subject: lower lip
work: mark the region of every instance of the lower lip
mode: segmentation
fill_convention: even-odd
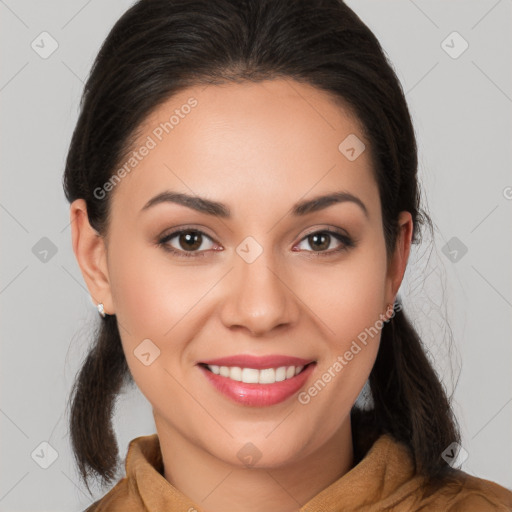
[[[211,384],[220,392],[229,398],[240,404],[247,406],[262,407],[273,405],[282,402],[286,400],[295,394],[301,389],[312,372],[315,364],[309,364],[301,373],[289,379],[271,384],[251,384],[233,380],[213,373],[202,366],[199,367],[203,372]]]

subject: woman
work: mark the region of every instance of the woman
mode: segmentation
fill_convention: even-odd
[[[104,42],[86,85],[81,111],[66,163],[64,186],[71,208],[73,248],[87,286],[102,318],[97,338],[76,380],[71,399],[70,429],[74,452],[83,479],[98,475],[106,485],[116,477],[118,450],[111,422],[115,398],[125,384],[135,383],[152,405],[157,433],[130,441],[125,476],[87,511],[192,510],[216,511],[419,510],[512,510],[512,493],[499,485],[462,473],[456,463],[460,438],[448,399],[397,296],[412,244],[419,241],[421,224],[432,225],[420,206],[415,135],[401,86],[374,35],[346,5],[336,0],[288,1],[284,0],[210,1],[150,0],[138,2],[123,15]],[[357,400],[368,381],[371,393],[365,407]]]

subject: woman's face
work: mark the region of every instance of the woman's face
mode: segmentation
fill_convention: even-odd
[[[372,173],[369,146],[357,121],[321,91],[288,79],[263,82],[190,88],[173,97],[150,116],[141,129],[133,158],[106,188],[112,187],[111,218],[106,242],[105,273],[109,285],[101,289],[88,284],[108,313],[117,315],[126,358],[136,384],[152,405],[159,434],[180,438],[226,462],[241,465],[251,458],[259,465],[270,467],[299,460],[326,445],[343,428],[347,428],[350,411],[370,372],[377,353],[386,305],[394,300],[405,268],[407,254],[395,265],[387,264],[378,189]],[[340,194],[338,201],[313,200],[333,194]],[[187,201],[172,201],[173,193]]]

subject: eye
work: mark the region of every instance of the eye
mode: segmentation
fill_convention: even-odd
[[[204,256],[206,251],[215,247],[212,239],[202,231],[194,229],[181,229],[168,234],[158,240],[158,245],[177,256],[190,257]],[[203,244],[206,238],[213,243],[213,247],[204,247]],[[176,239],[173,245],[170,241]]]
[[[304,237],[300,244],[307,243],[309,246],[314,248],[314,250],[309,252],[318,253],[314,256],[326,256],[343,251],[355,246],[354,241],[348,236],[336,231],[330,230],[319,231],[313,232]],[[334,240],[339,242],[338,248],[328,250]]]
[[[157,245],[161,247],[168,252],[179,257],[201,257],[207,255],[208,250],[222,250],[210,237],[200,230],[188,228],[182,228],[166,235],[158,240]],[[305,249],[299,245],[306,243],[313,248],[313,251],[305,251],[311,253],[315,256],[329,256],[349,249],[355,246],[355,242],[348,236],[339,232],[331,230],[323,230],[313,232],[307,235],[301,241],[298,246],[300,251]],[[338,247],[328,250],[331,246],[333,241],[338,241]],[[213,244],[209,247],[202,246],[207,239]]]

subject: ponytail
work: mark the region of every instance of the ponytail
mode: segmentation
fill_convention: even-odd
[[[453,442],[460,443],[460,433],[445,390],[427,356],[422,341],[402,308],[398,308],[394,316],[382,329],[380,345],[376,360],[369,377],[373,406],[371,410],[362,410],[355,407],[352,413],[352,419],[358,458],[362,457],[379,435],[388,434],[408,447],[414,464],[415,470],[426,477],[434,485],[449,476],[452,468],[441,458],[442,452]]]
[[[118,447],[112,423],[115,401],[124,384],[133,380],[125,358],[115,316],[107,315],[101,322],[95,343],[88,354],[74,383],[70,397],[71,406],[70,415],[70,436],[76,462],[82,478],[90,492],[87,479],[92,470],[102,477],[102,485],[107,485],[115,478],[118,465]]]

